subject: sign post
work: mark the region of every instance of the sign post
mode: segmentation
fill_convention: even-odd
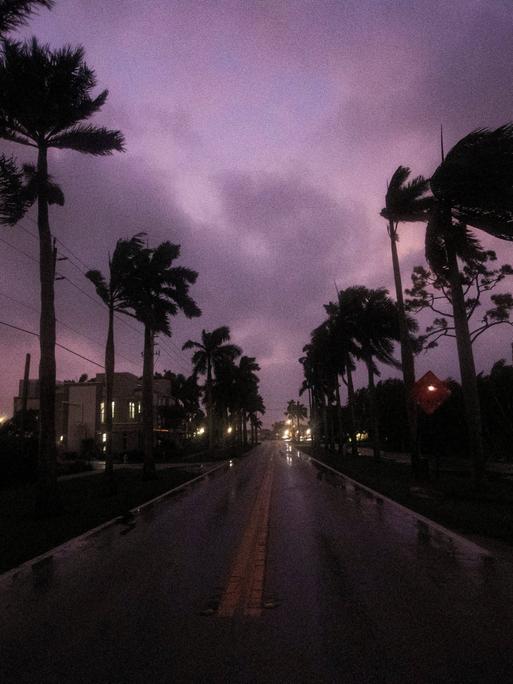
[[[414,384],[412,391],[412,396],[415,402],[422,410],[426,415],[431,415],[451,396],[451,392],[444,382],[439,379],[433,372],[429,371]],[[439,458],[438,449],[436,449],[436,478],[438,478],[439,464]],[[427,459],[420,458],[420,461],[426,469],[426,476],[429,471]],[[418,432],[417,437],[419,445],[419,457],[420,455],[420,440],[419,429],[420,425],[418,423]]]

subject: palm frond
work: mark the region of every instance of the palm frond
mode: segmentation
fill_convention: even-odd
[[[500,239],[511,241],[513,240],[513,212],[506,212],[490,211],[483,209],[474,207],[472,208],[459,206],[453,209],[453,214],[457,221],[481,230]]]
[[[9,225],[15,225],[24,215],[27,209],[30,204],[27,200],[24,190],[23,179],[23,172],[19,170],[13,158],[2,155],[0,157],[0,224]]]
[[[107,129],[104,127],[97,127],[89,125],[78,125],[61,133],[52,136],[49,141],[49,146],[64,149],[69,149],[96,156],[103,156],[112,154],[115,151],[123,152],[125,149],[125,144],[124,137],[120,131]]]
[[[41,44],[35,39],[21,43],[4,39],[3,51],[0,57],[0,136],[24,144],[39,144],[43,141],[50,146],[74,149],[90,154],[101,155],[124,150],[124,140],[120,132],[80,124],[104,106],[109,91],[104,90],[95,97],[90,93],[96,85],[96,74],[84,61],[84,49],[80,46],[76,47],[66,46],[54,51],[47,45]]]
[[[432,214],[427,224],[425,239],[425,257],[432,271],[440,278],[446,280],[448,265],[446,246],[444,236],[444,225],[439,212],[435,210]]]
[[[182,350],[190,349],[195,348],[199,349],[204,350],[204,346],[199,343],[195,341],[191,340],[187,340],[182,346]]]
[[[95,287],[96,291],[98,295],[107,306],[109,303],[109,290],[107,282],[105,278],[102,273],[98,270],[90,270],[85,273],[85,277],[92,282]]]
[[[63,206],[65,202],[64,194],[60,186],[53,180],[52,176],[47,174],[43,184],[35,166],[31,164],[23,164],[23,173],[25,180],[23,192],[25,199],[28,205],[32,205],[44,188],[48,204],[55,205]]]
[[[513,124],[509,123],[494,130],[484,128],[475,130],[463,138],[452,148],[431,178],[431,188],[435,197],[451,206],[472,208],[501,213],[513,211]]]
[[[410,174],[410,168],[399,166],[394,173],[388,187],[385,199],[385,206],[379,214],[388,220],[399,222],[410,222],[423,221],[427,220],[427,213],[431,207],[432,202],[432,198],[425,196],[429,189],[429,181],[420,176],[407,183],[406,182]]]
[[[230,330],[228,326],[221,326],[213,330],[210,334],[209,342],[212,347],[217,347],[230,340]]]
[[[0,0],[0,36],[1,36],[25,23],[32,14],[36,12],[38,6],[51,9],[55,0]]]

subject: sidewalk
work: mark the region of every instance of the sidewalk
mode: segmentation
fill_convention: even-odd
[[[177,468],[184,470],[200,470],[213,465],[213,462],[181,462],[179,463],[156,463],[156,470],[160,471]],[[57,480],[63,481],[75,478],[97,475],[103,473],[105,468],[105,461],[90,461],[93,469],[88,471],[59,476]],[[126,464],[114,464],[114,470],[142,470],[143,463],[128,463]]]

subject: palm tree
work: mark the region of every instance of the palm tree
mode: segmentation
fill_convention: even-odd
[[[334,448],[335,436],[333,409],[335,404],[337,423],[338,443],[339,452],[342,450],[342,438],[343,432],[339,380],[339,375],[344,372],[343,360],[338,342],[333,334],[333,319],[329,319],[311,332],[311,345],[317,360],[317,365],[321,372],[322,382],[321,387],[323,396],[322,407],[327,436],[325,443],[326,447]]]
[[[50,9],[54,4],[54,0],[0,0],[0,37],[4,37],[6,33],[25,23],[29,16],[35,12],[38,6]]]
[[[241,436],[243,445],[247,446],[247,414],[252,401],[258,394],[258,378],[255,373],[261,369],[254,357],[241,356],[237,370],[237,392],[239,400],[240,420],[242,428],[242,432]]]
[[[312,339],[311,343],[308,344],[303,347],[304,356],[298,360],[302,365],[305,379],[299,391],[299,397],[308,390],[309,402],[310,423],[312,432],[312,443],[317,443],[320,436],[321,428],[321,423],[325,426],[325,413],[324,409],[325,403],[325,387],[324,378],[329,374],[325,366],[326,356],[318,341]]]
[[[500,239],[513,240],[513,123],[494,129],[480,129],[472,132],[459,141],[444,158],[442,149],[442,161],[431,177],[430,185],[434,200],[426,231],[426,256],[432,270],[441,278],[445,279],[450,288],[462,386],[472,459],[474,484],[479,487],[484,475],[484,456],[481,413],[477,385],[476,374],[459,262],[471,263],[480,245],[467,226],[482,230]]]
[[[296,429],[297,437],[299,440],[300,428],[300,423],[304,417],[305,420],[308,416],[307,408],[302,404],[298,401],[293,400],[289,400],[285,414],[291,421],[291,422],[296,421]]]
[[[206,375],[206,389],[209,450],[212,451],[214,447],[214,435],[213,404],[212,397],[213,377],[217,367],[227,361],[232,361],[241,354],[241,349],[235,345],[226,343],[230,341],[230,332],[228,326],[222,326],[210,332],[203,329],[200,342],[189,340],[183,345],[182,349],[196,349],[192,357],[192,362],[195,374]]]
[[[231,433],[231,442],[239,438],[240,417],[239,376],[238,367],[232,358],[227,358],[215,364],[215,378],[213,378],[211,395],[212,399],[212,414],[216,419],[213,427],[214,441],[224,447],[227,435]],[[209,396],[205,386],[205,397]]]
[[[134,259],[144,245],[139,235],[136,235],[130,239],[121,239],[117,241],[112,257],[109,257],[109,273],[108,281],[99,270],[89,270],[85,275],[94,284],[97,293],[108,309],[108,327],[105,354],[105,408],[106,448],[105,471],[108,489],[112,494],[114,491],[114,476],[112,446],[112,428],[113,424],[112,405],[115,363],[114,326],[114,316],[117,311],[132,316],[132,304],[127,294],[127,288],[130,278],[134,277]]]
[[[355,368],[354,359],[359,357],[360,349],[355,340],[355,330],[354,309],[351,299],[340,292],[336,303],[331,302],[324,307],[329,317],[324,324],[326,341],[321,352],[325,359],[330,359],[337,373],[337,385],[339,373],[347,386],[348,402],[350,418],[351,449],[353,457],[357,455],[354,407],[355,393],[353,379],[353,372]],[[315,343],[316,337],[316,331],[314,331],[312,338]],[[340,401],[337,386],[337,396],[339,405]]]
[[[177,267],[171,265],[180,255],[180,246],[169,242],[164,242],[154,249],[144,248],[139,245],[134,260],[133,276],[126,286],[126,297],[134,310],[136,318],[144,324],[143,381],[142,400],[143,410],[144,458],[143,477],[149,479],[155,478],[155,466],[153,456],[153,386],[154,364],[154,337],[159,333],[170,336],[169,316],[175,316],[180,309],[187,318],[201,316],[201,311],[189,294],[189,286],[195,283],[198,274],[192,270],[181,266]]]
[[[171,393],[176,403],[183,411],[185,423],[184,429],[186,440],[192,433],[191,425],[200,413],[200,405],[201,389],[197,382],[197,377],[193,374],[187,377],[182,374],[176,374],[166,371],[163,376],[171,379]]]
[[[258,444],[258,431],[262,426],[262,422],[258,417],[258,413],[265,414],[265,406],[262,398],[258,391],[254,391],[246,403],[246,407],[251,427],[251,441],[252,445]]]
[[[401,365],[393,358],[394,342],[400,340],[399,319],[396,305],[388,296],[388,291],[383,288],[374,290],[359,286],[346,289],[339,294],[339,302],[343,308],[352,313],[352,323],[351,334],[359,348],[358,356],[366,365],[368,376],[368,386],[371,418],[373,429],[373,445],[374,455],[377,460],[380,454],[380,444],[379,425],[375,392],[375,376],[380,374],[376,362],[398,367]],[[412,320],[411,327],[415,325]]]
[[[405,309],[402,282],[397,247],[399,239],[398,228],[400,222],[413,222],[426,221],[432,204],[432,197],[425,197],[429,187],[429,181],[419,176],[407,183],[411,171],[408,167],[399,166],[394,173],[388,186],[385,201],[385,207],[380,213],[387,221],[387,229],[390,240],[397,306],[399,318],[402,368],[406,399],[406,404],[410,442],[409,447],[414,475],[418,472],[417,455],[417,421],[416,406],[413,397],[413,388],[415,381],[414,357]]]
[[[22,218],[29,205],[23,195],[23,173],[19,170],[14,158],[0,155],[0,224],[14,225]],[[29,16],[40,6],[50,9],[54,4],[53,0],[0,0],[0,39],[4,39],[7,33],[25,23]]]
[[[104,156],[124,149],[124,141],[121,132],[82,123],[101,109],[107,98],[107,90],[92,98],[91,92],[96,85],[95,73],[85,64],[83,49],[68,46],[55,52],[33,39],[28,43],[4,41],[4,52],[0,57],[0,138],[37,149],[37,168],[33,174],[33,185],[37,187],[38,227],[40,243],[41,316],[40,323],[40,362],[39,373],[40,395],[40,422],[38,507],[41,512],[51,512],[60,509],[56,477],[55,400],[56,369],[55,356],[55,313],[54,304],[55,252],[50,229],[49,218],[48,152],[49,148],[70,149],[87,154]]]

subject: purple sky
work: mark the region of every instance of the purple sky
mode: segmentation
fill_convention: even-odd
[[[513,119],[513,13],[510,0],[383,1],[263,0],[259,1],[57,0],[54,12],[42,12],[19,36],[35,34],[56,48],[66,43],[85,45],[87,62],[96,69],[100,87],[110,88],[109,101],[95,121],[124,131],[128,152],[101,160],[66,151],[51,154],[50,169],[65,191],[66,207],[51,210],[53,232],[89,267],[106,268],[107,254],[117,239],[145,230],[152,245],[166,239],[182,244],[182,263],[200,272],[192,293],[205,314],[192,322],[179,315],[173,322],[173,338],[162,342],[156,370],[190,371],[189,354],[178,350],[188,337],[197,339],[202,328],[230,325],[233,341],[261,363],[261,390],[268,408],[265,424],[281,418],[288,399],[295,397],[303,376],[297,360],[312,328],[323,320],[322,305],[335,297],[335,289],[357,284],[394,288],[385,223],[379,216],[388,179],[399,164],[411,166],[414,174],[430,175],[439,160],[439,125],[443,122],[447,148],[475,127],[495,127]],[[58,325],[59,341],[102,363],[106,314],[65,280],[56,282],[57,318],[81,334]],[[38,330],[38,263],[2,244],[0,295],[3,321]],[[32,378],[37,376],[38,340],[2,327],[0,342],[2,381],[0,412],[10,414],[26,351],[33,352]],[[475,349],[478,369],[488,371],[494,360],[510,356],[511,329],[506,326],[482,336]],[[117,324],[117,369],[142,373],[142,334]],[[423,225],[403,226],[399,246],[405,285],[414,264],[423,263]],[[418,375],[430,368],[442,376],[459,376],[452,339],[417,361]],[[33,213],[17,229],[3,229],[1,237],[34,258],[38,256]],[[58,378],[73,378],[100,370],[58,349]],[[58,269],[95,298],[94,290],[71,262],[62,262]],[[512,246],[489,238],[484,243],[512,262]],[[5,294],[31,306],[33,310],[5,298]]]

